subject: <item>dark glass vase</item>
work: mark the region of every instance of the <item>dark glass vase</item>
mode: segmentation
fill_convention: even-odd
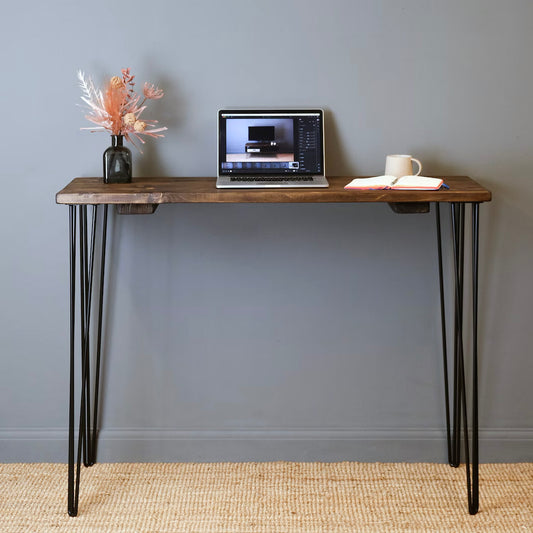
[[[132,158],[131,151],[123,145],[123,135],[111,135],[112,145],[106,149],[103,155],[103,178],[105,183],[127,183],[132,181]]]

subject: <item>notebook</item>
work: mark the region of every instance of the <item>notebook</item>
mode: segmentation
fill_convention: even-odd
[[[276,110],[261,109],[247,110],[226,109],[218,111],[218,157],[217,188],[263,188],[286,187],[328,187],[324,165],[324,124],[322,109]]]

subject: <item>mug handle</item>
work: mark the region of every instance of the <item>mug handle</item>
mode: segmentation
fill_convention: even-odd
[[[420,175],[420,174],[422,170],[422,166],[421,162],[417,159],[416,158],[412,158],[411,157],[412,161],[416,162],[419,168],[417,173],[413,175],[417,176]]]

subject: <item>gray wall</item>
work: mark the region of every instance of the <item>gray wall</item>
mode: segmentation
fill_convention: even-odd
[[[142,155],[134,152],[134,176],[204,176],[216,173],[216,111],[223,106],[322,106],[327,110],[326,156],[329,175],[381,174],[386,153],[411,153],[424,162],[424,174],[468,174],[493,191],[494,201],[481,207],[480,378],[482,461],[533,460],[532,313],[533,287],[532,212],[533,74],[531,67],[533,4],[528,0],[375,1],[329,0],[251,2],[247,0],[181,2],[33,1],[4,5],[2,34],[2,165],[1,282],[0,461],[65,461],[68,390],[68,304],[67,207],[55,205],[54,194],[74,177],[100,175],[102,153],[109,144],[109,136],[78,131],[87,124],[80,109],[76,72],[81,67],[99,81],[129,65],[141,84],[147,79],[165,88],[166,98],[151,105],[148,113],[169,127],[166,138],[148,142]],[[398,216],[382,205],[176,205],[161,207],[154,215],[113,217],[111,224],[100,457],[102,461],[283,459],[416,460],[445,461],[443,395],[433,214]],[[270,42],[268,50],[255,43]]]

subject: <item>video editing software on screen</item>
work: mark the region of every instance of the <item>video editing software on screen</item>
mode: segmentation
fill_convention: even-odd
[[[219,174],[283,174],[314,175],[323,173],[323,148],[322,144],[323,132],[320,112],[289,112],[222,111],[220,115],[219,150]]]

